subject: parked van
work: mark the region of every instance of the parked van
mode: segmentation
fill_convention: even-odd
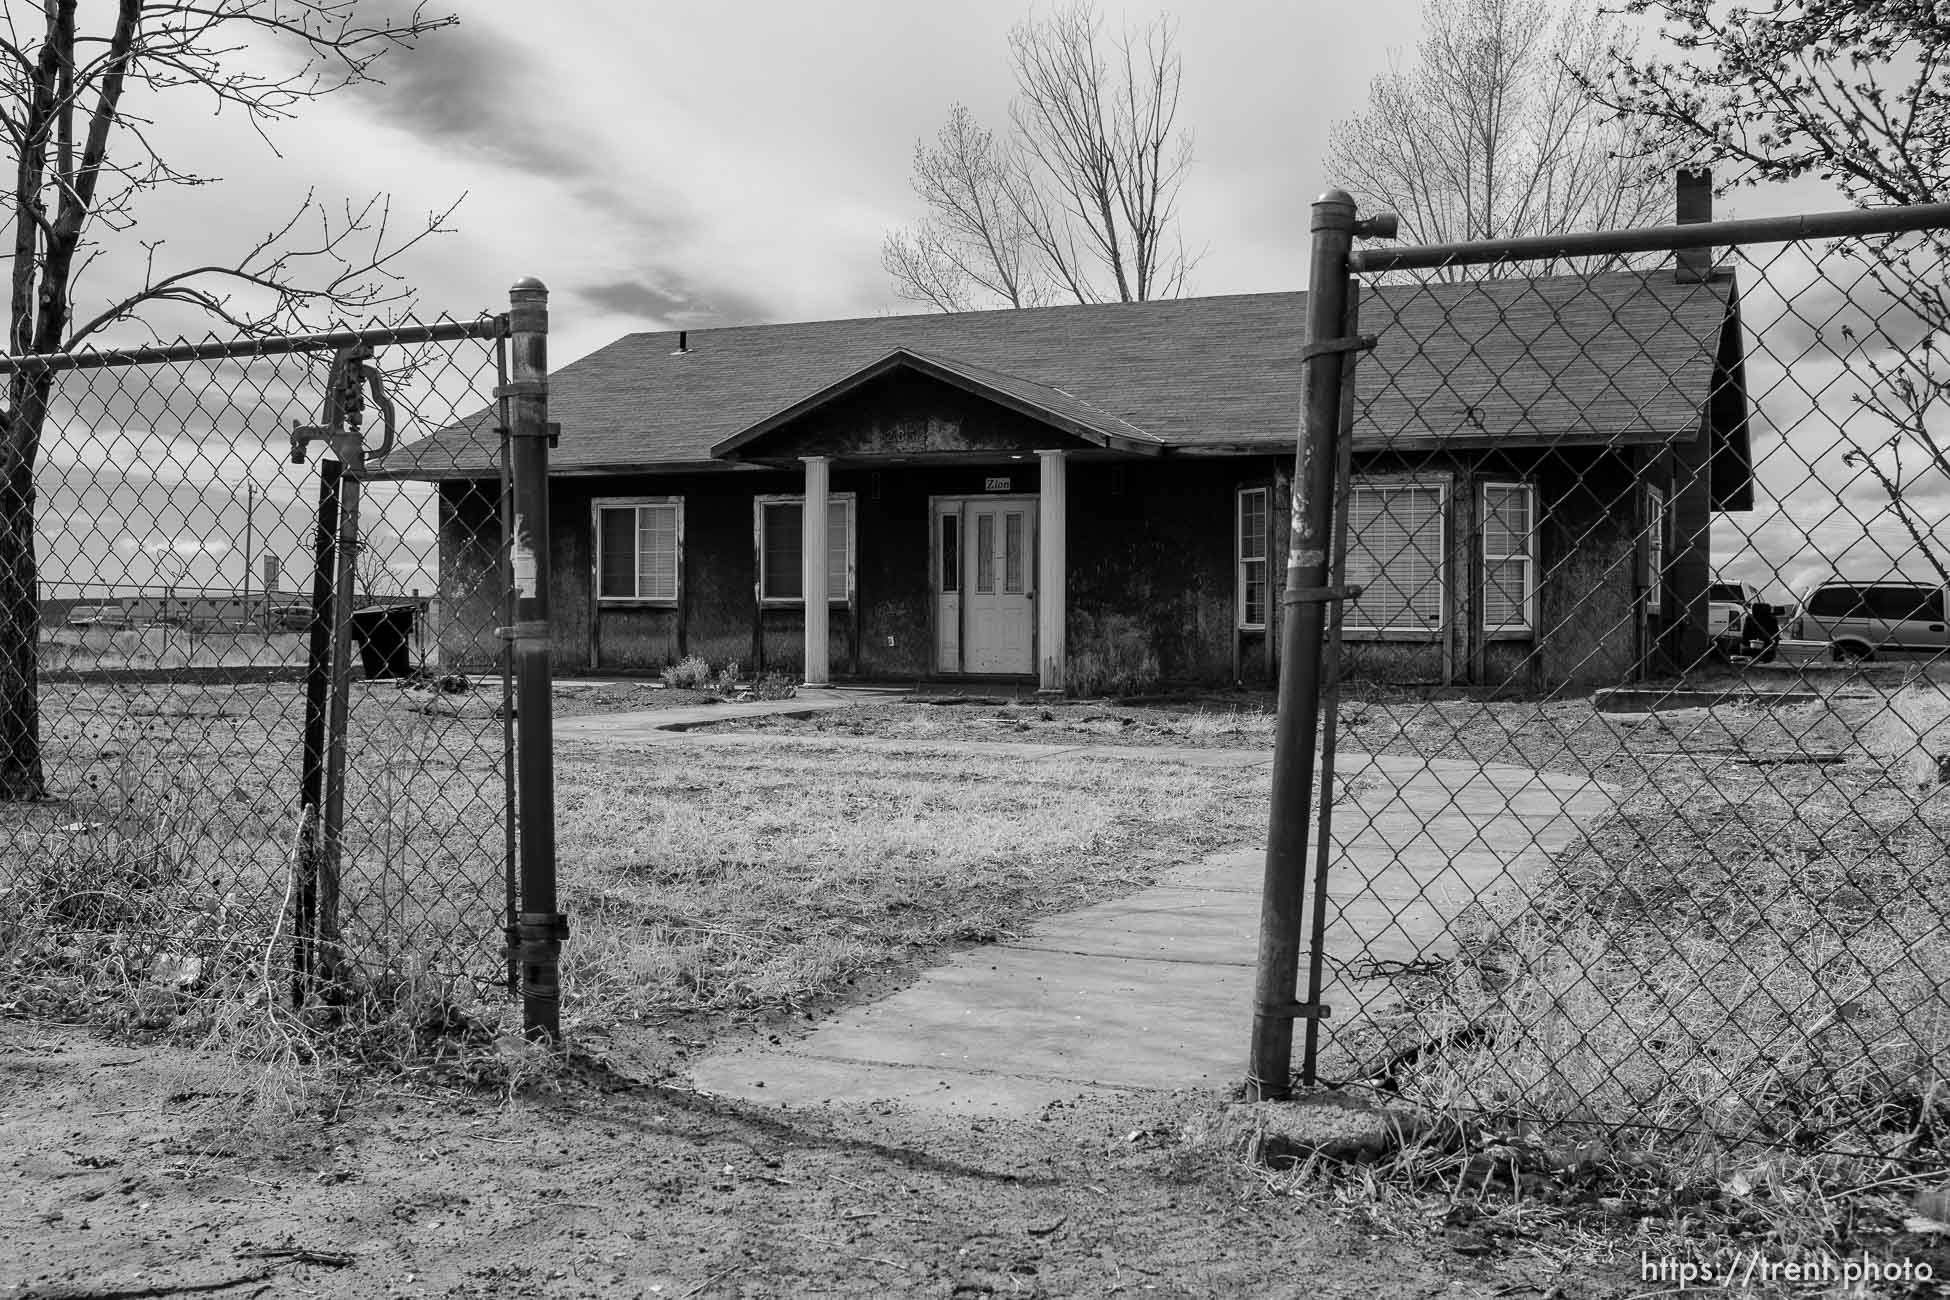
[[[1795,640],[1827,641],[1835,659],[1868,659],[1890,655],[1935,655],[1950,650],[1950,620],[1946,620],[1946,591],[1941,586],[1902,582],[1851,582],[1836,580],[1818,584],[1801,600],[1794,623]]]

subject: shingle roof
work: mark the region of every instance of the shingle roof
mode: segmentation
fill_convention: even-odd
[[[1299,423],[1306,294],[1264,294],[692,330],[681,354],[676,332],[631,334],[551,375],[550,417],[562,425],[552,471],[715,465],[710,450],[903,350],[1001,392],[1093,424],[1159,440],[1167,448],[1290,447]],[[1370,288],[1363,294],[1360,329],[1382,341],[1359,365],[1358,445],[1386,441],[1649,440],[1693,432],[1708,394],[1732,281],[1676,284],[1670,269],[1592,276]],[[457,427],[395,451],[386,471],[419,478],[486,469],[494,439]]]

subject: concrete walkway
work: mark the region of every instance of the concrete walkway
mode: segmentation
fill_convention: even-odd
[[[947,1112],[1021,1116],[1078,1096],[1231,1085],[1244,1077],[1265,851],[1249,848],[1215,854],[1175,868],[1154,886],[1122,899],[1043,919],[1015,941],[967,950],[891,997],[845,1009],[796,1040],[740,1047],[693,1063],[690,1081],[702,1091],[771,1105],[889,1102]],[[1449,955],[1446,924],[1470,899],[1493,889],[1518,889],[1614,802],[1610,791],[1586,779],[1503,766],[1343,752],[1335,775],[1353,791],[1335,810],[1336,851],[1330,877],[1329,976],[1324,995],[1340,1028],[1388,992],[1376,969]],[[1038,762],[1060,759],[1146,761],[1250,768],[1271,766],[1270,751],[767,735],[672,729],[760,713],[814,712],[850,702],[837,691],[833,698],[570,718],[555,724],[558,738],[628,744],[815,744],[973,753]]]
[[[896,689],[848,687],[844,688],[802,688],[795,698],[770,701],[728,702],[673,708],[570,716],[553,720],[552,731],[558,737],[577,739],[652,740],[733,720],[764,716],[803,718],[852,705],[900,698],[905,692]]]

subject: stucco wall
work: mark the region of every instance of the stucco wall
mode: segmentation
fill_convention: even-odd
[[[1637,508],[1646,474],[1671,472],[1660,456],[1565,448],[1522,455],[1364,456],[1357,473],[1447,475],[1452,485],[1447,579],[1453,607],[1442,637],[1431,642],[1349,639],[1344,660],[1349,677],[1480,684],[1511,689],[1584,689],[1631,678],[1646,649],[1635,615],[1641,571]],[[1072,654],[1109,635],[1136,642],[1153,654],[1165,682],[1219,684],[1266,679],[1267,636],[1278,638],[1290,502],[1290,476],[1284,456],[1111,461],[1083,455],[1069,463],[1068,634]],[[757,494],[799,494],[804,476],[790,469],[564,478],[552,485],[553,644],[563,669],[654,670],[690,654],[754,669],[802,670],[802,612],[797,606],[757,607],[752,501]],[[914,680],[935,673],[929,500],[941,496],[980,496],[989,479],[1004,476],[1013,495],[1039,491],[1037,460],[1025,455],[984,464],[833,469],[831,490],[853,494],[856,512],[854,605],[830,608],[830,662],[835,675]],[[682,605],[658,608],[592,604],[591,503],[599,497],[682,497],[684,505]],[[1540,506],[1538,638],[1487,639],[1478,630],[1480,591],[1473,550],[1477,483],[1514,476],[1536,482]],[[492,661],[501,613],[488,595],[499,531],[494,496],[449,485],[442,493],[442,653]],[[1271,630],[1266,634],[1236,631],[1236,493],[1244,486],[1269,487]],[[1670,581],[1681,609],[1681,575],[1705,573],[1703,497],[1682,490]]]

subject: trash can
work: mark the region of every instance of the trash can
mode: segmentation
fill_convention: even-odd
[[[402,679],[410,676],[412,669],[410,648],[413,626],[414,605],[388,605],[355,610],[351,616],[351,635],[359,648],[363,673],[366,679]]]

